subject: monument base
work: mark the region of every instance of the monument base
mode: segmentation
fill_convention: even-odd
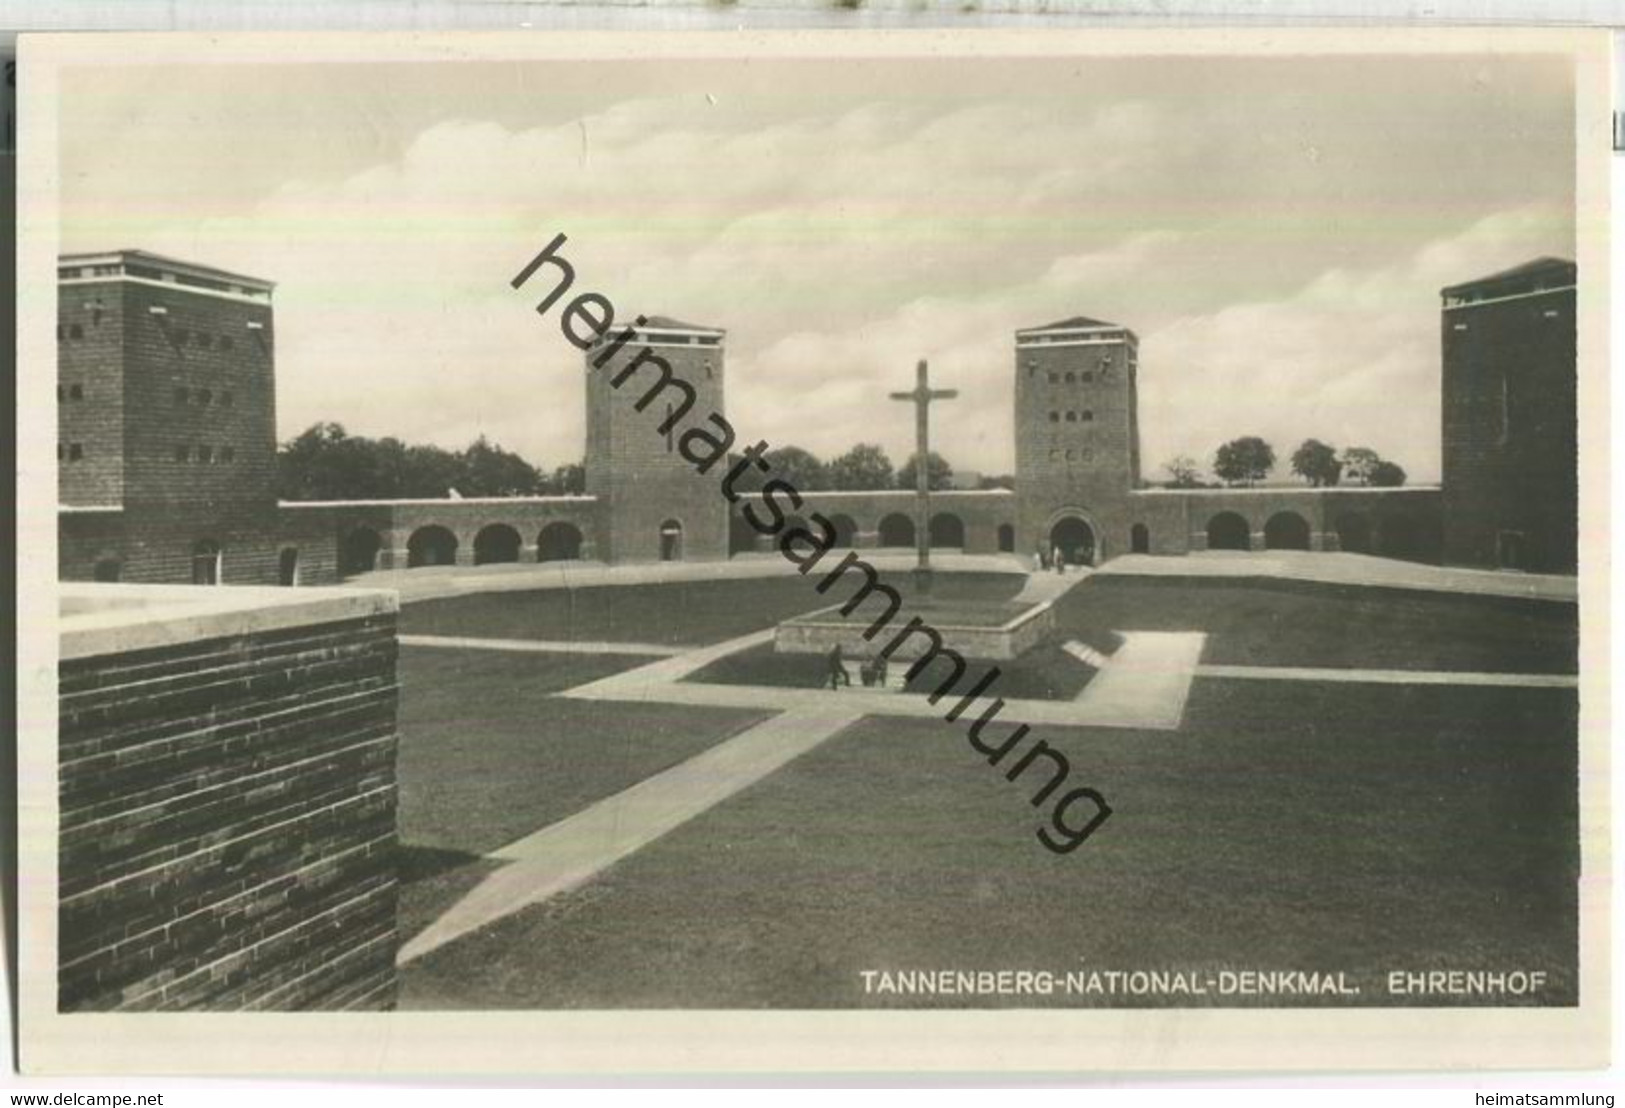
[[[827,654],[838,645],[849,660],[875,657],[904,630],[910,618],[917,618],[941,635],[944,645],[969,660],[1013,660],[1039,644],[1054,631],[1054,614],[1051,604],[947,602],[906,605],[890,623],[870,640],[863,637],[876,615],[872,605],[861,606],[849,617],[843,617],[837,605],[781,622],[775,629],[775,652],[793,654]],[[888,657],[894,662],[914,660],[929,649],[932,641],[923,633],[909,634]]]

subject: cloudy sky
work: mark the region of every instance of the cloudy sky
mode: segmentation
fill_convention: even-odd
[[[580,289],[603,292],[624,316],[659,313],[728,329],[729,415],[743,435],[835,455],[858,440],[879,441],[900,461],[912,443],[909,412],[883,399],[927,356],[938,384],[960,388],[960,400],[934,408],[936,442],[959,468],[1011,470],[1012,331],[1080,313],[1127,324],[1141,336],[1142,451],[1148,478],[1179,452],[1206,460],[1224,439],[1260,433],[1284,456],[1304,437],[1375,448],[1424,481],[1438,476],[1438,288],[1543,254],[1574,255],[1572,83],[1564,59],[1488,54],[1458,58],[874,60],[217,65],[72,69],[63,75],[62,249],[144,248],[276,280],[280,433],[287,438],[317,420],[339,420],[354,432],[461,447],[480,432],[548,467],[581,455],[582,358],[507,280],[558,231],[567,234]]]

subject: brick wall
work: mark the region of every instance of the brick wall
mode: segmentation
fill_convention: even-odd
[[[350,591],[180,589],[78,585],[66,593],[60,682],[59,999],[60,1010],[302,1010],[383,1009],[393,1005],[396,885],[395,871],[396,647],[394,594]]]
[[[1570,289],[1449,308],[1442,313],[1442,458],[1445,559],[1453,564],[1493,567],[1504,562],[1512,567],[1545,572],[1573,572],[1577,562],[1578,522],[1575,291]],[[1516,535],[1516,548],[1507,548],[1507,534]]]
[[[116,506],[122,503],[124,488],[124,430],[125,408],[123,360],[124,303],[118,284],[109,282],[63,288],[59,299],[58,324],[58,421],[59,501],[64,504],[80,506]]]
[[[724,346],[686,346],[650,341],[648,349],[671,364],[674,375],[693,387],[698,399],[668,441],[656,430],[666,419],[667,404],[681,402],[676,388],[664,389],[642,413],[634,408],[658,379],[654,369],[645,364],[616,390],[609,383],[646,348],[644,341],[630,342],[598,369],[590,368],[600,349],[588,353],[586,470],[588,491],[603,505],[598,557],[610,562],[647,562],[661,560],[661,525],[672,519],[682,526],[682,561],[725,560],[729,551],[728,505],[719,488],[727,464],[721,462],[706,476],[696,474],[693,464],[672,449],[688,427],[704,427],[715,435],[717,429],[706,418],[709,413],[724,414]]]
[[[1112,558],[1129,550],[1131,521],[1125,499],[1138,482],[1137,357],[1127,330],[1119,330],[1112,341],[1090,341],[1079,344],[1021,344],[1015,348],[1015,400],[1016,484],[1020,504],[1016,548],[1024,555],[1049,542],[1051,525],[1064,513],[1084,518],[1095,533],[1095,559]]]

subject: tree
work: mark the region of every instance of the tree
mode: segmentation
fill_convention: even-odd
[[[524,459],[493,444],[482,433],[459,457],[463,472],[456,488],[464,496],[506,496],[535,495],[542,491],[543,482],[541,474]]]
[[[1314,487],[1335,487],[1343,470],[1335,448],[1316,439],[1312,438],[1304,441],[1292,455],[1291,466],[1293,472],[1307,481]]]
[[[1377,463],[1372,469],[1369,480],[1370,485],[1376,487],[1399,487],[1405,484],[1407,477],[1405,470],[1396,463],[1383,460]]]
[[[414,445],[406,448],[403,460],[403,473],[399,495],[406,498],[446,498],[454,487],[463,492],[458,486],[463,477],[463,467],[459,456],[438,446],[428,445]]]
[[[763,458],[772,468],[772,476],[782,479],[800,491],[819,491],[829,487],[828,480],[824,463],[809,451],[793,445],[787,445],[764,452]]]
[[[375,498],[390,495],[370,440],[350,436],[341,423],[323,422],[313,425],[281,447],[278,454],[278,496],[292,500],[337,500]]]
[[[550,491],[555,495],[584,495],[586,485],[584,463],[568,463],[555,468],[549,481]]]
[[[487,441],[483,436],[459,453],[432,445],[409,445],[390,436],[378,440],[349,435],[340,423],[326,422],[313,425],[278,449],[278,496],[291,500],[343,500],[447,497],[453,489],[463,496],[504,496],[534,494],[546,487],[541,474],[524,459]]]
[[[1168,462],[1163,467],[1170,477],[1167,487],[1174,488],[1196,488],[1201,486],[1199,466],[1195,459],[1181,454]]]
[[[934,491],[952,487],[953,471],[948,462],[935,451],[930,451],[927,463],[927,487]],[[900,489],[916,489],[918,454],[914,454],[897,473],[897,484]]]
[[[1247,436],[1224,443],[1216,453],[1213,470],[1216,475],[1230,484],[1243,484],[1249,487],[1261,479],[1273,468],[1275,461],[1274,449],[1258,436]]]
[[[896,482],[893,464],[881,446],[873,444],[860,443],[827,464],[827,474],[831,488],[850,491],[866,491],[892,488]]]
[[[1373,471],[1383,461],[1376,451],[1365,447],[1350,447],[1343,452],[1342,463],[1346,476],[1362,485],[1370,485]]]

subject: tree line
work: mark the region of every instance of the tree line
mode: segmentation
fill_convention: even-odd
[[[278,496],[289,501],[577,495],[585,492],[584,464],[572,462],[547,471],[481,436],[460,452],[431,445],[412,445],[392,437],[374,438],[350,434],[339,422],[320,422],[279,446],[277,462]],[[805,449],[790,444],[763,453],[773,472],[804,492],[833,490],[852,491],[915,487],[918,459],[913,455],[898,469],[880,445],[861,443],[828,462]],[[950,463],[934,450],[927,458],[927,480],[933,491],[954,487],[954,472]],[[982,477],[979,488],[1013,487],[1013,477]],[[751,469],[759,483],[768,476]],[[750,485],[748,474],[739,487]]]
[[[1403,468],[1367,447],[1349,447],[1342,451],[1313,437],[1304,441],[1290,456],[1290,471],[1313,487],[1334,487],[1343,482],[1371,487],[1399,487],[1405,484],[1407,476]],[[1259,436],[1245,436],[1223,443],[1215,453],[1210,471],[1225,485],[1251,487],[1264,479],[1275,467],[1276,455],[1273,447]],[[1218,486],[1202,479],[1199,465],[1194,458],[1182,454],[1164,465],[1170,479],[1163,484],[1170,488],[1201,488]]]

